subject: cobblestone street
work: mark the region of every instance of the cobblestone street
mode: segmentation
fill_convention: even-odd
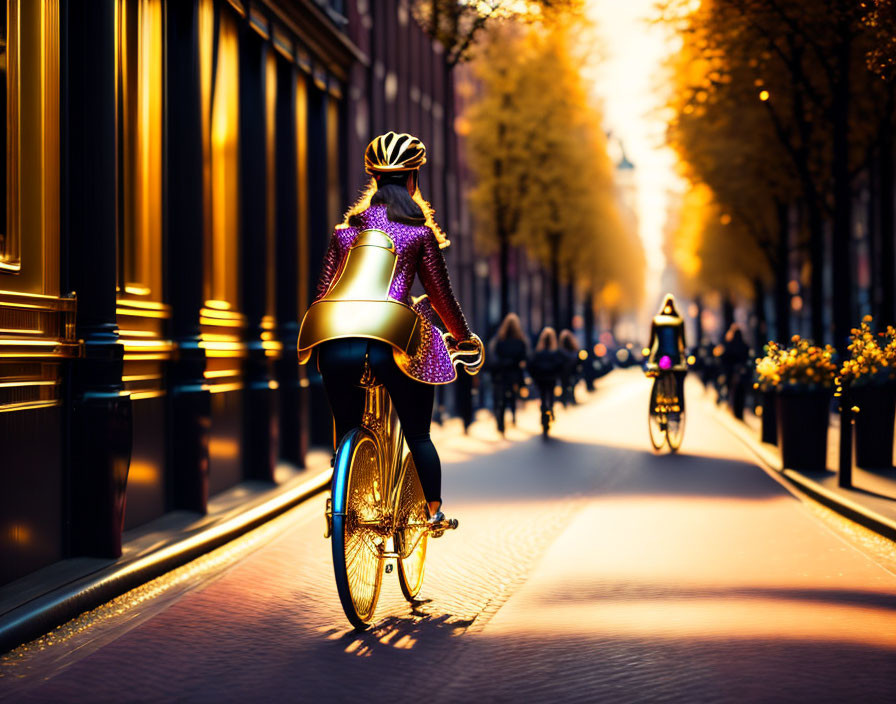
[[[749,451],[714,418],[718,412],[696,382],[688,386],[688,426],[680,455],[652,454],[645,419],[650,384],[637,371],[614,372],[580,406],[558,410],[553,439],[541,441],[535,404],[520,414],[519,424],[502,440],[484,415],[464,437],[456,420],[434,433],[443,458],[445,511],[460,520],[460,529],[431,544],[422,604],[412,610],[402,598],[394,572],[386,576],[375,628],[360,634],[348,628],[334,586],[321,495],[242,538],[69,624],[50,636],[2,658],[0,700],[13,702],[286,701],[607,701],[896,701],[896,586],[894,546],[793,495],[755,463]]]

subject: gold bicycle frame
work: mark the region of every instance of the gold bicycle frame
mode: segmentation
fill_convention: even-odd
[[[382,538],[383,542],[376,544],[368,540],[363,541],[380,559],[395,558],[405,558],[411,554],[422,538],[422,534],[410,545],[402,545],[400,550],[386,550],[385,543],[410,525],[400,525],[396,510],[403,477],[401,473],[407,466],[404,460],[409,451],[404,446],[403,434],[390,398],[384,386],[373,381],[369,370],[365,370],[361,383],[365,390],[365,407],[361,424],[372,436],[377,446],[377,452],[384,459],[379,482],[379,504],[383,512],[382,516],[376,520],[358,521],[357,525],[364,526]],[[332,533],[332,503],[328,498],[326,511],[327,527],[326,538]]]

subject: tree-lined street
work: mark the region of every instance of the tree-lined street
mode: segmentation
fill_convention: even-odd
[[[0,222],[0,702],[433,701],[896,702],[896,0],[90,0],[8,0],[0,5],[0,103],[5,201]],[[410,605],[402,595],[393,560],[403,554],[404,591],[414,593],[425,536],[455,527],[439,515],[429,420],[444,472],[444,510],[461,528],[430,542],[422,597]],[[389,560],[376,618],[362,631],[376,599],[381,560]],[[406,447],[385,411],[386,391],[405,430]],[[336,577],[325,525],[339,547]]]
[[[671,56],[668,140],[678,155],[689,187],[681,206],[681,223],[670,247],[685,284],[695,294],[718,293],[732,300],[752,303],[759,345],[773,333],[766,323],[765,304],[772,302],[775,338],[781,340],[805,329],[817,343],[832,342],[843,352],[849,331],[866,312],[888,324],[894,321],[894,175],[893,136],[896,126],[892,0],[794,2],[790,0],[716,0],[700,3],[670,0],[662,4],[662,18],[680,40],[678,51]]]
[[[444,462],[446,511],[461,521],[460,529],[431,544],[422,602],[411,609],[402,599],[394,573],[387,575],[376,624],[365,633],[351,631],[341,611],[333,583],[328,541],[323,539],[323,495],[314,499],[242,539],[79,619],[43,641],[5,655],[0,672],[0,700],[21,702],[116,701],[333,701],[558,701],[891,701],[896,695],[892,664],[896,648],[896,548],[887,541],[870,539],[865,531],[792,494],[756,464],[752,453],[719,422],[719,412],[696,383],[688,387],[689,423],[680,455],[656,455],[649,451],[645,416],[650,384],[635,370],[612,373],[584,404],[559,412],[552,441],[541,441],[534,403],[501,441],[488,418],[479,420],[465,437],[453,420],[435,435]]]

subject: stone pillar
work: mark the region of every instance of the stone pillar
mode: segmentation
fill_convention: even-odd
[[[275,272],[269,265],[269,249],[273,247],[273,232],[268,232],[269,189],[275,186],[268,183],[266,72],[269,48],[258,34],[248,26],[244,26],[241,41],[240,90],[240,155],[242,246],[242,308],[247,321],[248,357],[246,361],[243,427],[244,446],[243,459],[245,477],[273,481],[278,453],[277,394],[275,390],[273,360],[267,353],[275,351],[273,308],[268,294]],[[277,100],[290,98],[278,93]]]
[[[172,338],[178,347],[169,373],[169,439],[168,467],[171,474],[171,507],[204,513],[207,509],[209,460],[210,394],[204,385],[205,354],[201,345],[200,313],[203,303],[203,166],[198,13],[198,0],[185,0],[167,4],[166,41],[167,57],[166,142],[165,146],[164,185],[166,196],[166,262],[169,300],[172,306]]]
[[[72,555],[120,556],[125,493],[131,448],[131,403],[122,386],[123,348],[119,343],[116,318],[117,238],[116,48],[114,0],[98,0],[73,9],[66,2],[62,6],[63,48],[62,124],[65,146],[61,187],[64,206],[63,224],[69,261],[68,283],[77,295],[77,335],[84,343],[84,355],[73,363],[71,395],[69,474],[69,550]]]
[[[303,286],[305,279],[299,269],[300,261],[305,261],[300,252],[300,235],[299,218],[307,216],[299,212],[301,206],[298,159],[307,157],[299,153],[297,141],[297,98],[305,93],[296,91],[296,80],[305,81],[304,76],[298,75],[295,67],[278,59],[278,97],[276,109],[276,247],[277,256],[276,301],[278,325],[278,335],[283,344],[283,354],[277,365],[280,405],[280,457],[300,467],[304,467],[304,456],[307,445],[308,421],[307,417],[306,390],[301,385],[303,379],[297,364],[297,346],[300,314],[298,288]]]

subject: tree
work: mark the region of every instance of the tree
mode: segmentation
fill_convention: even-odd
[[[766,121],[776,136],[784,167],[793,171],[800,186],[800,200],[809,229],[811,273],[811,308],[813,335],[821,341],[825,336],[823,313],[823,273],[825,262],[825,225],[830,222],[833,243],[831,256],[834,338],[842,347],[852,323],[850,249],[855,175],[865,169],[882,136],[892,125],[892,83],[888,84],[868,69],[867,58],[876,38],[867,21],[867,6],[850,0],[816,0],[810,4],[793,0],[704,0],[697,9],[682,0],[673,0],[665,5],[664,18],[677,24],[683,40],[690,43],[701,58],[712,63],[721,78],[709,87],[713,91],[738,77],[754,88],[766,111]]]
[[[582,5],[582,0],[415,0],[412,6],[413,15],[426,32],[439,41],[446,48],[448,65],[452,67],[468,58],[477,36],[488,24],[509,20],[520,22],[540,22],[548,13],[578,11]]]
[[[896,68],[896,8],[896,0],[864,0],[860,3],[865,11],[863,19],[870,32],[872,39],[867,55],[868,68],[886,79],[892,78]]]
[[[467,144],[475,185],[469,196],[481,247],[499,252],[501,279],[501,315],[509,312],[508,254],[512,245],[524,246],[530,256],[544,263],[551,275],[551,307],[554,325],[570,325],[571,309],[564,320],[561,314],[560,284],[595,294],[612,281],[632,300],[637,300],[643,269],[643,252],[621,225],[613,178],[599,111],[589,103],[581,73],[583,55],[576,52],[575,16],[553,15],[551,21],[528,26],[506,22],[492,27],[479,46],[472,68],[482,90],[466,117],[469,131]]]
[[[727,56],[702,52],[697,42],[686,41],[670,60],[669,71],[674,88],[669,105],[672,115],[667,131],[667,141],[678,154],[683,174],[697,192],[685,199],[680,227],[684,229],[684,254],[673,246],[673,259],[678,259],[686,281],[690,280],[695,294],[715,288],[725,295],[753,299],[760,322],[764,319],[763,300],[767,283],[775,281],[775,314],[778,337],[789,337],[789,298],[787,286],[790,245],[788,238],[788,209],[799,193],[799,182],[793,169],[781,164],[778,142],[749,69],[726,61]]]
[[[769,258],[743,221],[733,218],[706,184],[696,183],[683,196],[678,226],[673,232],[669,249],[672,260],[679,273],[679,280],[686,293],[698,300],[708,293],[720,293],[724,301],[753,300],[756,310],[757,327],[756,334],[757,342],[763,342],[766,338],[762,308],[765,282],[769,280]],[[783,300],[784,314],[775,307],[778,338],[789,336],[787,308],[789,302],[785,288]]]

